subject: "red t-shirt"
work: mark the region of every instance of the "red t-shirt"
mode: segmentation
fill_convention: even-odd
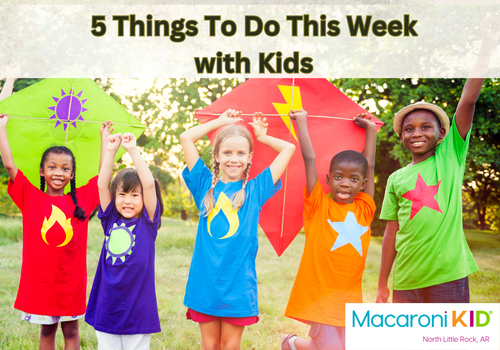
[[[87,281],[86,256],[88,225],[88,217],[91,212],[99,203],[99,198],[97,184],[97,176],[93,178],[84,186],[80,187],[76,191],[79,206],[84,210],[87,217],[83,222],[73,217],[75,206],[70,195],[58,196],[51,196],[32,185],[22,172],[18,171],[15,181],[9,181],[8,188],[8,193],[21,211],[23,216],[23,246],[21,276],[17,297],[14,307],[22,311],[39,315],[58,316],[71,316],[84,314],[86,310],[86,287]]]

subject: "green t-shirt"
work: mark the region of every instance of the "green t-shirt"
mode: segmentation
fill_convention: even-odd
[[[453,120],[449,134],[437,148],[434,156],[416,165],[409,165],[396,171],[389,177],[380,216],[384,220],[397,220],[399,224],[395,247],[397,253],[395,261],[394,280],[394,289],[399,290],[417,289],[461,279],[478,270],[465,238],[462,221],[462,186],[466,156],[470,137],[470,130],[464,141],[461,137]]]

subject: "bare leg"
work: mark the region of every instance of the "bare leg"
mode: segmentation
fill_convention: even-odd
[[[78,320],[71,321],[61,322],[61,326],[65,342],[65,350],[80,350],[79,333]]]
[[[202,341],[201,350],[220,350],[221,330],[221,322],[219,319],[214,321],[199,323],[201,333]]]
[[[56,324],[48,325],[41,325],[40,338],[40,342],[39,349],[42,350],[55,350],[55,337],[58,325],[58,323],[54,323]]]
[[[240,350],[241,340],[242,334],[244,330],[245,326],[237,326],[221,321],[221,331],[220,350]]]

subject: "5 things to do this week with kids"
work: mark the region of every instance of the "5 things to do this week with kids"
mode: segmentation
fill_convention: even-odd
[[[181,4],[86,2],[79,4],[10,2],[0,5],[1,38],[0,69],[0,165],[0,251],[12,268],[3,268],[6,304],[0,312],[2,328],[1,347],[7,349],[291,349],[499,349],[499,303],[498,267],[495,260],[499,252],[498,157],[498,76],[500,68],[500,7],[494,3],[425,4],[410,0],[405,2],[311,3],[265,4],[254,2],[227,4],[189,2]],[[445,313],[443,326],[405,324],[404,317],[385,327],[369,316],[383,312],[410,314],[409,303],[422,303],[422,316],[432,303]],[[464,303],[484,303],[469,315],[460,317]],[[359,303],[378,303],[366,312],[356,308]]]

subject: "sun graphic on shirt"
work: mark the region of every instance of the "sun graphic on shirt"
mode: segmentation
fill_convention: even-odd
[[[70,122],[76,129],[76,120],[84,121],[83,116],[82,118],[81,113],[86,111],[89,109],[84,108],[83,105],[88,99],[80,100],[83,90],[76,95],[74,93],[72,88],[68,95],[62,88],[61,91],[61,98],[52,97],[56,103],[56,105],[47,108],[55,112],[49,119],[57,119],[55,126],[56,129],[62,122],[64,125],[64,130],[66,130]]]
[[[124,223],[118,226],[115,222],[112,227],[109,231],[109,236],[106,236],[106,241],[105,245],[107,250],[106,259],[110,257],[112,258],[112,262],[113,266],[118,259],[124,262],[128,256],[132,254],[136,236],[132,232],[135,226],[126,227]]]

